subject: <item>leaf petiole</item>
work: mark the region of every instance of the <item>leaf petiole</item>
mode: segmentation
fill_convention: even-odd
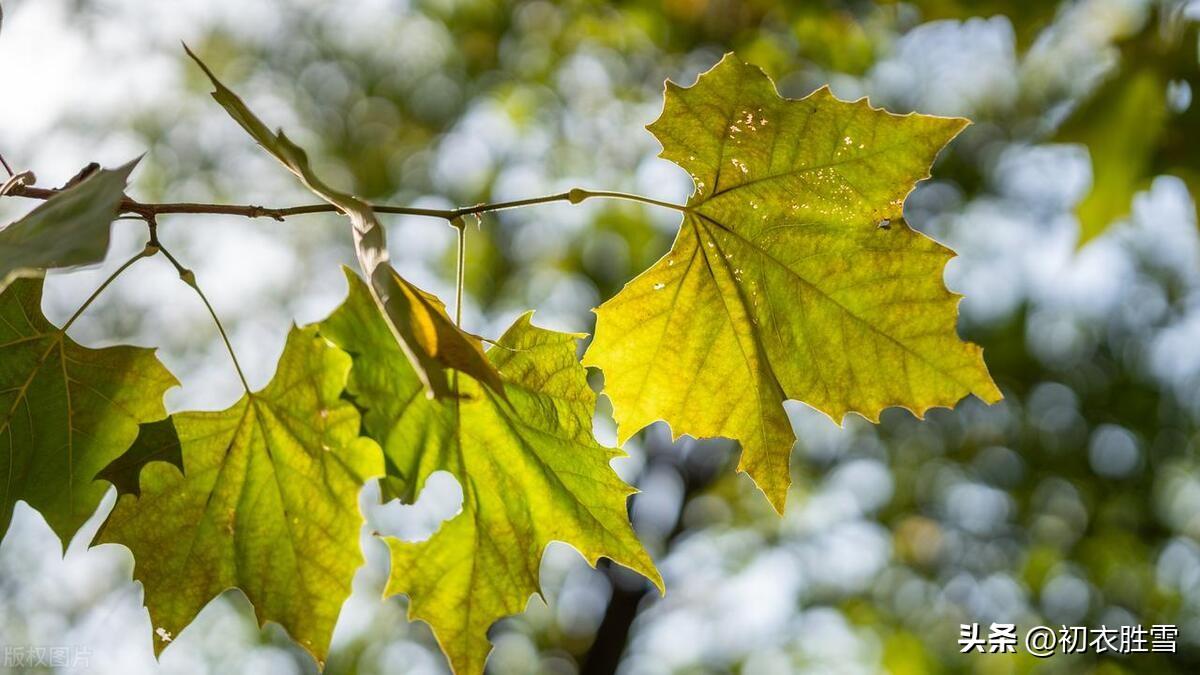
[[[168,250],[159,244],[156,248],[176,269],[181,280],[193,289],[202,301],[210,315],[221,337],[244,389],[248,396],[252,393],[238,359],[224,327],[211,304],[197,283],[194,273],[189,269],[183,266]]]
[[[562,201],[567,201],[573,204],[577,204],[591,198],[613,199],[636,202],[686,212],[690,209],[686,206],[653,199],[636,194],[613,191],[595,191],[575,188],[568,191],[545,196],[504,202],[479,204],[475,206],[459,208],[448,212],[451,219],[458,218],[468,215],[474,215]],[[387,212],[380,208],[376,208],[381,212]]]
[[[114,271],[82,304],[63,325],[59,330],[64,333],[100,295],[104,290],[132,265],[143,258],[153,256],[159,249],[148,243],[145,248],[130,258]]]
[[[462,312],[465,278],[466,234],[466,226],[462,218],[457,218],[451,222],[457,231],[456,281],[455,324],[461,328]]]

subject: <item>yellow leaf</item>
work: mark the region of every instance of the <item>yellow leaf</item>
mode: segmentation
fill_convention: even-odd
[[[584,361],[605,371],[605,392],[612,400],[622,442],[653,421],[666,420],[677,434],[740,440],[743,450],[739,470],[747,471],[781,513],[790,483],[788,464],[794,437],[781,402],[798,399],[838,420],[854,411],[875,422],[883,408],[900,405],[920,415],[933,406],[951,406],[971,392],[990,403],[1000,398],[977,346],[961,341],[955,332],[959,298],[944,287],[941,274],[953,252],[909,227],[902,219],[903,202],[917,181],[926,178],[936,153],[968,124],[967,120],[911,114],[900,116],[870,107],[865,100],[844,103],[823,88],[802,100],[784,100],[761,69],[742,63],[731,54],[687,89],[668,81],[663,114],[649,128],[664,145],[662,155],[691,173],[696,186],[671,251],[597,310],[596,335]]]

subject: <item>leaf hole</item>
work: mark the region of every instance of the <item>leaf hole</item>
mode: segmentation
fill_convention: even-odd
[[[382,504],[374,504],[370,510],[369,516],[372,527],[382,535],[395,537],[410,542],[426,541],[447,521],[462,512],[463,492],[460,484],[450,472],[437,470],[429,476],[415,503],[405,504],[397,498]]]

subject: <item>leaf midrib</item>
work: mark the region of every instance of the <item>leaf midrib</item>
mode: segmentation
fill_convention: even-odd
[[[924,355],[879,328],[847,307],[820,287],[777,258],[770,252],[742,234],[699,211],[693,211],[698,217],[741,240],[748,246],[762,255],[764,259],[773,263],[827,300],[835,305],[846,315],[865,326],[875,334],[894,344],[902,350],[912,355],[963,388],[968,392],[973,392],[973,388]],[[755,335],[759,330],[754,329]]]
[[[40,333],[24,341],[34,341],[41,338],[50,337],[49,344],[32,368],[28,377],[18,390],[12,405],[0,425],[0,431],[8,431],[10,439],[7,476],[4,495],[4,503],[10,500],[15,450],[11,445],[12,432],[11,422],[19,405],[24,401],[28,407],[26,399],[29,389],[56,346],[62,344],[64,333],[59,330],[46,333]],[[73,504],[73,490],[72,437],[69,431],[68,440],[68,502]],[[68,428],[73,427],[73,415],[68,391]],[[69,389],[70,383],[65,376],[65,357],[63,361],[64,377],[64,388]],[[33,433],[32,424],[29,432]]]

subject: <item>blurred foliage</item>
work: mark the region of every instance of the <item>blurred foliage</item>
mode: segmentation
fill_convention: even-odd
[[[1080,243],[1085,243],[1104,230],[1114,220],[1128,215],[1134,193],[1145,189],[1154,175],[1171,174],[1183,178],[1193,190],[1200,185],[1200,161],[1186,145],[1200,127],[1200,106],[1191,105],[1192,94],[1200,84],[1196,70],[1197,50],[1200,46],[1194,20],[1186,16],[1181,6],[1162,6],[1140,31],[1121,42],[1119,64],[1072,114],[1056,136],[1061,141],[1086,144],[1092,157],[1093,189],[1077,208],[1082,228]]]

